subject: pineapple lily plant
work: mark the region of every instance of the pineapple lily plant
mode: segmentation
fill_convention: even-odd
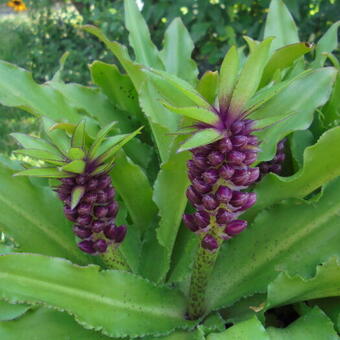
[[[338,63],[332,52],[336,49],[338,23],[334,24],[315,45],[299,41],[297,28],[282,0],[272,0],[261,41],[245,37],[245,46],[229,48],[220,68],[200,74],[191,56],[194,46],[186,29],[178,18],[167,27],[162,51],[153,46],[146,23],[133,0],[125,0],[125,20],[134,59],[124,46],[110,40],[94,25],[80,28],[98,37],[118,60],[119,66],[96,61],[89,66],[93,83],[91,87],[64,83],[61,74],[67,55],[61,59],[59,71],[46,84],[37,84],[28,72],[5,62],[0,62],[0,101],[3,105],[19,107],[35,115],[42,122],[39,138],[14,132],[13,136],[23,148],[16,151],[16,160],[0,157],[0,229],[3,233],[0,262],[0,339],[166,339],[337,339],[340,328],[339,178],[340,170],[339,86]]]

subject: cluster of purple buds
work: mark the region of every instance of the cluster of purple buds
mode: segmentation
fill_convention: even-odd
[[[125,225],[120,226],[116,226],[114,222],[118,211],[118,205],[115,199],[115,191],[112,185],[110,176],[105,173],[94,175],[90,175],[85,172],[85,174],[81,174],[71,177],[61,179],[62,184],[58,187],[57,192],[60,198],[64,203],[64,213],[67,218],[74,223],[73,231],[77,237],[81,239],[77,246],[83,251],[90,254],[97,254],[104,253],[110,245],[117,245],[122,242],[126,234],[127,229]],[[72,194],[76,189],[80,194],[80,198],[76,205],[72,207]]]
[[[280,174],[282,170],[282,166],[285,159],[285,150],[284,152],[286,140],[285,138],[278,143],[275,157],[270,161],[263,162],[259,164],[260,171],[260,175],[259,179],[260,179],[264,176],[270,172],[272,172],[276,174]]]
[[[224,138],[210,144],[191,150],[193,157],[188,163],[188,173],[191,184],[188,188],[186,193],[189,200],[196,209],[194,214],[185,214],[183,218],[185,225],[192,231],[200,235],[202,247],[211,251],[215,251],[223,240],[229,239],[243,231],[247,226],[247,222],[237,217],[256,203],[256,193],[242,191],[258,180],[260,172],[259,167],[250,167],[257,159],[259,141],[257,137],[252,134],[254,125],[252,120],[240,120],[235,121],[226,131]]]

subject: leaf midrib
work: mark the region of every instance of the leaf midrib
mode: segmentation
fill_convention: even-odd
[[[18,282],[25,287],[27,283],[33,289],[43,288],[56,293],[61,293],[60,296],[65,295],[69,295],[71,298],[71,302],[74,297],[79,297],[80,299],[79,303],[81,304],[83,300],[88,300],[92,306],[94,302],[112,307],[137,313],[146,313],[157,316],[163,316],[171,318],[178,319],[181,317],[175,310],[167,308],[168,309],[160,309],[154,306],[146,306],[142,304],[125,303],[111,297],[107,297],[90,292],[83,289],[68,287],[59,284],[48,282],[44,282],[43,280],[30,278],[22,275],[18,275],[8,272],[0,272],[0,278],[4,279],[5,278],[11,279],[15,282]],[[67,304],[60,304],[59,307],[67,309],[73,313],[68,307]],[[37,301],[45,302],[38,298],[33,298],[33,300]],[[58,307],[54,302],[50,304]],[[45,301],[49,304],[51,302]]]

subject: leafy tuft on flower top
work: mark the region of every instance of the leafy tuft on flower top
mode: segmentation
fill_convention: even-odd
[[[62,129],[66,126],[62,124],[55,124],[51,120],[44,119],[46,140],[16,133],[12,134],[24,148],[15,152],[29,156],[43,161],[48,167],[43,167],[23,170],[14,175],[19,176],[28,176],[52,178],[60,180],[60,184],[55,189],[64,206],[64,216],[74,223],[73,231],[79,240],[78,246],[82,251],[93,255],[105,253],[109,247],[116,247],[124,240],[127,230],[126,225],[116,226],[115,219],[118,212],[118,205],[115,199],[115,193],[109,173],[114,164],[115,154],[130,140],[139,133],[140,129],[130,134],[119,135],[107,137],[115,123],[110,124],[99,131],[92,142],[85,132],[85,121],[81,121],[76,127],[71,125],[66,128],[72,132],[70,137]]]

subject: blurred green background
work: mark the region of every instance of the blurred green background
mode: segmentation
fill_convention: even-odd
[[[35,80],[39,82],[48,81],[57,69],[59,64],[59,59],[65,51],[69,51],[70,55],[63,70],[63,77],[66,82],[76,82],[84,84],[92,84],[86,66],[96,59],[112,63],[114,59],[97,39],[79,30],[79,24],[93,24],[100,27],[112,40],[117,40],[127,45],[128,41],[127,33],[124,27],[123,0],[88,0],[66,1],[40,0],[24,1],[28,11],[16,12],[0,0],[0,59],[16,64],[31,71]],[[193,57],[199,65],[201,73],[207,69],[216,69],[230,45],[236,43],[240,45],[244,44],[241,36],[246,35],[255,38],[261,37],[263,26],[270,0],[251,1],[247,0],[145,0],[138,3],[143,6],[142,11],[149,25],[154,42],[161,48],[164,31],[173,18],[180,16],[190,32],[196,46]],[[293,15],[300,32],[300,40],[314,42],[336,21],[340,11],[340,0],[284,0]],[[13,141],[8,135],[11,131],[33,132],[38,129],[34,118],[20,110],[0,106],[0,153],[10,153],[15,146]]]

